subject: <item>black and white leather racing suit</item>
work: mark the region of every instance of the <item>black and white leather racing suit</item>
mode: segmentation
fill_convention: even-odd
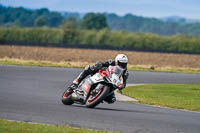
[[[79,75],[73,82],[72,86],[74,85],[78,86],[79,83],[85,78],[89,75],[94,75],[97,71],[98,73],[99,69],[104,68],[106,68],[110,66],[110,65],[115,66],[115,61],[111,59],[108,60],[104,62],[98,62],[94,65],[91,66],[89,65],[85,67],[84,71],[82,71]],[[125,88],[126,86],[126,82],[128,78],[129,74],[127,69],[125,69],[125,70],[122,76],[123,76],[123,82],[124,80],[123,87],[121,89]],[[110,103],[114,103],[116,100],[114,92],[113,94],[112,94],[104,100],[107,102]]]

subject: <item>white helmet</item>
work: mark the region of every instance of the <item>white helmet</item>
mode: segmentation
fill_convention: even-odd
[[[126,68],[127,67],[128,59],[126,55],[122,54],[118,54],[115,59],[116,66],[117,65],[118,65],[122,67],[122,68]]]

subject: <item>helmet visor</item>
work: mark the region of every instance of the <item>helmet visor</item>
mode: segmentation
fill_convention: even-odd
[[[123,63],[118,61],[118,65],[123,68],[126,69],[127,67],[127,63]]]

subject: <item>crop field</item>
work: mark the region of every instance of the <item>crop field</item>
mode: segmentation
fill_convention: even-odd
[[[162,53],[140,52],[130,51],[102,50],[86,49],[64,48],[42,47],[21,46],[7,45],[0,45],[0,58],[18,59],[27,60],[45,61],[60,62],[82,62],[90,64],[94,63],[98,61],[103,61],[111,58],[114,59],[117,54],[122,53],[126,54],[128,56],[129,60],[129,64],[135,66],[142,66],[152,68],[182,68],[195,69],[199,70],[200,68],[200,55],[190,54],[182,54]]]

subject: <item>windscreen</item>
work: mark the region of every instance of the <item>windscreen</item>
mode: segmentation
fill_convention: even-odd
[[[118,66],[114,66],[113,68],[113,72],[119,77],[121,76],[124,70],[123,68],[122,70],[122,68]]]

